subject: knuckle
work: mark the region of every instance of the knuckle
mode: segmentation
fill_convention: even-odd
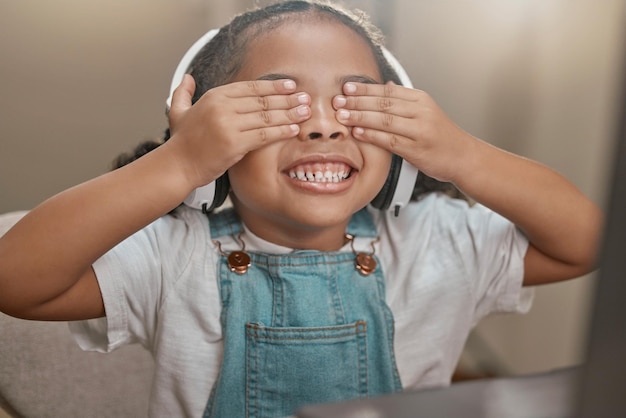
[[[259,142],[263,144],[267,142],[268,140],[268,134],[267,130],[262,128],[257,131],[258,133],[258,138]]]
[[[393,105],[392,101],[391,99],[387,97],[382,97],[384,98],[379,98],[377,101],[378,109],[382,111],[388,111]]]
[[[262,121],[267,125],[271,124],[272,120],[272,117],[270,112],[264,110],[264,111],[259,112],[259,115]]]
[[[265,96],[257,96],[257,101],[261,108],[261,109],[265,111],[268,110],[269,106],[269,99]]]
[[[298,111],[294,109],[290,109],[292,110],[288,110],[285,112],[288,120],[291,122],[296,122],[300,121],[301,117],[298,113]]]
[[[412,91],[411,89],[411,100],[414,102],[418,102],[424,99],[427,94],[425,91],[417,89],[413,89]]]
[[[385,84],[384,86],[383,93],[384,97],[388,97],[392,96],[394,86],[390,84]]]
[[[383,127],[387,128],[391,126],[392,125],[394,120],[394,116],[392,114],[386,113],[382,115],[382,123]]]
[[[254,93],[257,94],[259,90],[259,85],[257,81],[255,80],[251,80],[247,81],[247,83],[248,88]]]
[[[393,134],[392,133],[389,139],[389,143],[390,149],[397,149],[400,144],[400,139],[397,135]]]

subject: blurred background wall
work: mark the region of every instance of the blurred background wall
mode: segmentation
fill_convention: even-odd
[[[387,36],[388,46],[406,67],[416,87],[428,91],[459,126],[493,144],[544,163],[560,171],[600,205],[604,206],[612,159],[613,131],[624,35],[624,2],[617,0],[354,0],[344,2],[368,11]],[[113,158],[146,138],[159,137],[166,126],[164,107],[172,72],[187,47],[209,28],[225,24],[233,14],[265,1],[241,0],[20,0],[0,0],[0,128],[0,213],[28,209],[57,192],[109,170]],[[579,280],[538,288],[535,306],[529,315],[492,317],[483,322],[470,338],[462,362],[470,369],[499,374],[529,373],[583,362],[586,332],[594,274]]]

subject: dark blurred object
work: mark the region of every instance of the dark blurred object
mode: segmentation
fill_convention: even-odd
[[[626,352],[626,254],[626,74],[626,61],[625,60],[622,82],[622,95],[619,109],[615,148],[613,173],[605,227],[605,234],[600,259],[600,269],[588,342],[587,364],[583,374],[578,417],[594,418],[603,417],[626,417],[626,363],[624,359]],[[626,50],[622,58],[626,60]]]
[[[299,418],[450,418],[456,417],[469,418],[479,417],[518,418],[548,417],[557,418],[573,417],[575,402],[581,369],[577,367],[522,377],[477,380],[454,384],[448,388],[409,392],[356,401],[305,407],[295,415]]]

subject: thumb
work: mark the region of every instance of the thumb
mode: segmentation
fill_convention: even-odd
[[[191,108],[193,95],[196,87],[195,81],[191,75],[185,74],[180,84],[174,91],[172,97],[172,101],[168,116],[170,124],[170,130],[174,130],[176,124],[185,113]]]

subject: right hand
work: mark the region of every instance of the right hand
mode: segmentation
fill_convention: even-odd
[[[291,80],[262,80],[235,82],[208,90],[193,106],[191,102],[195,89],[195,83],[191,75],[186,75],[178,88],[174,91],[171,108],[168,116],[172,135],[167,143],[182,160],[190,182],[196,187],[209,183],[217,178],[251,151],[271,143],[296,137],[300,129],[298,124],[310,118],[311,112],[310,106],[311,100],[308,94],[296,91],[296,84]]]

